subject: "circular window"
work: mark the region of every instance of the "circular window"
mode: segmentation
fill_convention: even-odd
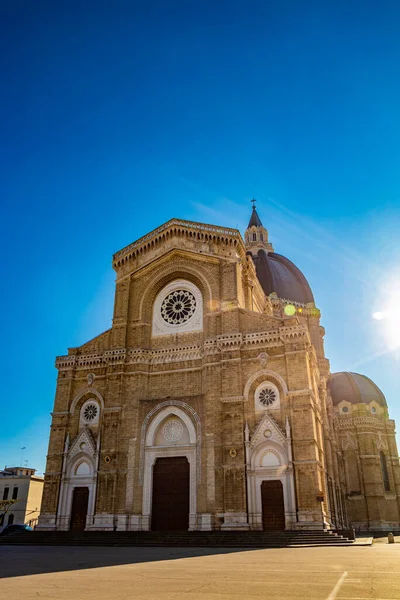
[[[164,335],[172,333],[179,333],[199,331],[203,329],[203,302],[202,295],[199,289],[191,282],[183,279],[179,279],[172,282],[160,291],[154,302],[153,313],[153,335]]]
[[[371,407],[371,409],[372,413],[376,413],[376,407],[372,406],[374,407]]]
[[[170,442],[175,442],[179,440],[182,436],[183,432],[183,425],[178,419],[174,419],[166,422],[164,426],[162,432],[163,430],[163,435],[166,440]]]
[[[168,294],[162,303],[161,308],[161,313],[162,317],[166,323],[174,325],[186,323],[193,315],[196,309],[196,300],[194,295],[188,290],[178,289],[180,290],[175,290]]]
[[[275,410],[280,408],[280,393],[277,387],[273,382],[269,381],[264,381],[259,384],[254,393],[255,407],[256,411],[263,411],[267,409]]]
[[[83,413],[84,417],[85,420],[90,422],[96,418],[98,413],[98,407],[94,404],[88,404],[85,408]]]
[[[347,408],[349,407],[346,406],[342,407],[342,411],[343,413],[347,413],[349,409]]]
[[[273,389],[269,388],[265,388],[260,391],[259,395],[259,399],[260,403],[264,406],[270,406],[275,402],[277,398],[276,393]]]

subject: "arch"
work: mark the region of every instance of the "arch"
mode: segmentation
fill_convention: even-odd
[[[82,463],[87,463],[90,469],[90,473],[86,474],[86,476],[93,476],[94,472],[95,472],[93,460],[89,454],[85,452],[81,452],[72,458],[69,464],[67,469],[67,473],[70,478],[74,478],[77,474],[76,472],[79,468]]]
[[[101,409],[97,398],[90,397],[85,399],[80,408],[80,426],[84,425],[91,426],[97,426],[99,422],[100,418]],[[94,416],[91,410],[88,415],[85,412],[87,408],[93,405],[96,409]]]
[[[273,468],[278,468],[285,470],[288,464],[288,456],[286,448],[278,443],[270,440],[269,440],[264,443],[260,444],[253,449],[250,460],[251,468],[255,470],[258,469],[262,469],[267,468],[261,465],[262,458],[267,454],[271,453],[278,458],[279,464]]]
[[[92,470],[91,465],[90,465],[88,460],[84,459],[81,459],[76,465],[73,470],[74,477],[75,476],[87,476],[92,474]]]
[[[104,409],[104,401],[102,396],[99,391],[91,387],[86,387],[78,392],[75,396],[71,404],[70,410],[70,414],[73,415],[76,407],[78,403],[85,395],[89,394],[96,397],[100,404],[101,413]]]
[[[154,446],[155,436],[158,428],[162,421],[173,414],[183,421],[187,428],[189,432],[189,436],[190,444],[196,444],[196,431],[192,421],[188,415],[181,408],[174,406],[166,407],[158,413],[158,415],[154,417],[149,426],[146,434],[145,445],[148,446]]]
[[[259,458],[259,465],[257,466],[264,467],[266,466],[271,467],[277,467],[281,466],[282,462],[279,453],[275,450],[271,448],[268,448],[262,452]]]
[[[245,386],[243,395],[246,402],[249,400],[249,395],[252,385],[259,380],[261,384],[263,379],[267,380],[272,379],[281,390],[284,396],[288,395],[288,390],[287,385],[285,381],[282,376],[275,372],[269,369],[261,369],[252,375],[248,380]]]
[[[183,420],[182,415],[186,410],[191,416],[196,423],[195,433],[196,453],[196,460],[197,480],[199,484],[201,481],[201,421],[196,411],[188,404],[182,401],[169,400],[161,403],[156,406],[148,413],[143,421],[141,432],[140,450],[139,473],[139,485],[143,485],[144,465],[145,451],[148,427],[154,416],[158,412],[166,408],[182,409],[182,413],[179,413],[179,417]],[[187,419],[191,420],[186,413],[185,418],[185,423],[188,427],[190,438],[191,441],[192,439]],[[157,420],[157,424],[154,429],[152,435],[154,440],[154,434],[161,420]],[[164,419],[168,413],[164,413]],[[192,432],[194,428],[191,422]]]
[[[150,322],[154,302],[157,296],[164,287],[176,279],[186,279],[198,287],[203,296],[204,306],[208,312],[212,304],[212,298],[213,298],[211,286],[209,282],[210,276],[206,276],[201,269],[195,269],[188,265],[172,265],[159,269],[157,274],[149,283],[141,296],[138,309],[139,310],[138,319],[144,319],[144,306],[149,312],[148,317]],[[213,285],[216,282],[212,281]]]

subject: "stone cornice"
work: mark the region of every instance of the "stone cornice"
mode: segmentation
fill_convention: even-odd
[[[339,417],[335,417],[334,421],[334,425],[336,429],[346,429],[359,426],[372,426],[376,428],[384,428],[386,423],[375,417],[371,416],[360,416],[362,417],[347,418]]]
[[[218,335],[214,338],[209,338],[201,345],[180,346],[172,348],[155,349],[129,348],[119,348],[105,351],[100,353],[66,356],[56,358],[56,367],[60,372],[73,369],[77,370],[121,364],[143,364],[150,365],[172,363],[202,359],[207,356],[211,356],[230,351],[269,348],[278,346],[291,342],[309,343],[309,334],[305,325],[295,325],[261,332],[244,334],[240,333]]]
[[[116,270],[125,262],[133,260],[148,249],[154,247],[154,243],[165,241],[165,236],[170,235],[183,236],[190,235],[189,239],[204,241],[205,237],[212,242],[221,244],[232,243],[239,249],[244,258],[245,250],[244,242],[238,230],[230,228],[183,220],[174,218],[154,230],[121,250],[114,254],[113,259],[113,266]]]
[[[231,397],[223,397],[220,399],[222,403],[239,403],[244,401],[244,396],[233,396]]]

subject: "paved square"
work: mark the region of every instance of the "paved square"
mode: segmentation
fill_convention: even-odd
[[[327,600],[341,599],[362,600],[367,599],[392,600],[400,598],[400,545],[376,544],[371,547],[271,549],[260,550],[232,549],[166,548],[58,547],[0,546],[0,600],[14,598],[18,600],[42,599],[81,600],[129,599],[142,600],[241,600],[249,598]]]

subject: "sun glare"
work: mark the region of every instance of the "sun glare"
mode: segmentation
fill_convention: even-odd
[[[373,312],[372,317],[376,320],[381,322],[379,327],[389,350],[394,350],[400,348],[400,283],[396,282],[390,287],[390,291],[383,302],[382,310],[375,312]]]

